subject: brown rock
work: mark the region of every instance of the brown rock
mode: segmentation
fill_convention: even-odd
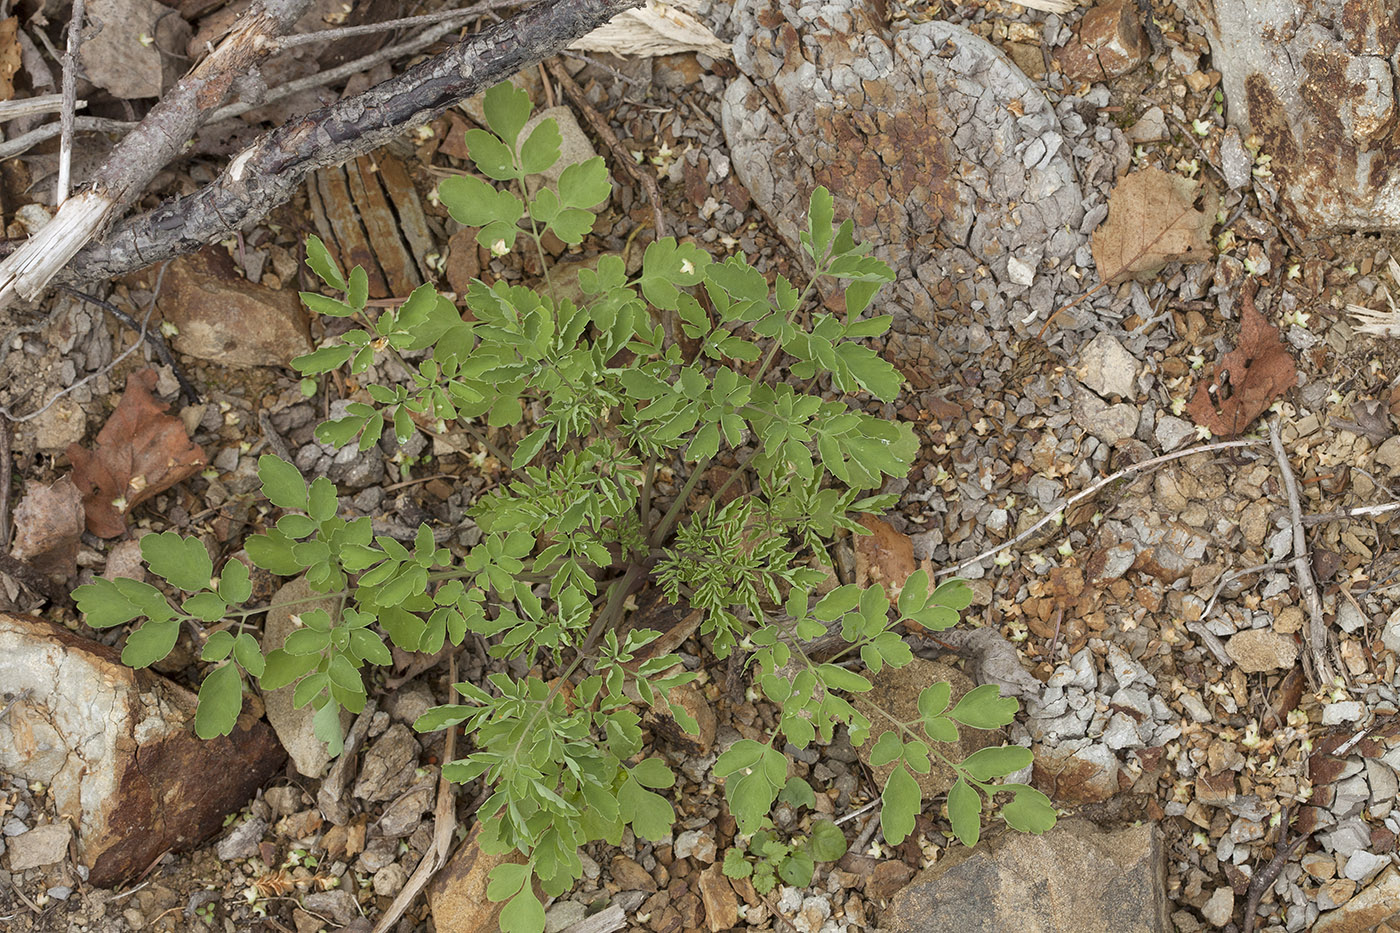
[[[1291,668],[1297,659],[1298,649],[1292,638],[1267,629],[1250,629],[1231,636],[1225,645],[1226,652],[1245,673],[1254,673]]]
[[[710,703],[694,684],[688,683],[672,688],[666,698],[696,720],[698,735],[686,732],[673,717],[665,703],[659,703],[651,710],[658,721],[656,725],[668,740],[683,745],[702,756],[708,753],[714,742],[717,728],[717,718]]]
[[[471,283],[481,272],[478,245],[476,241],[477,228],[463,228],[452,235],[449,239],[445,270],[450,288],[460,296],[465,296]]]
[[[497,920],[504,903],[493,903],[485,896],[489,872],[500,864],[524,862],[524,856],[514,851],[505,855],[489,855],[481,851],[478,841],[482,824],[477,823],[446,865],[429,886],[428,897],[433,920],[439,933],[495,933],[499,928]]]
[[[239,276],[228,253],[216,247],[208,247],[195,254],[172,261],[161,284],[160,307],[165,319],[180,329],[173,342],[178,351],[227,366],[289,366],[292,359],[313,350],[306,311],[294,290],[274,290],[252,283]]]
[[[898,531],[885,520],[872,515],[862,515],[858,521],[870,533],[855,536],[854,541],[856,564],[856,584],[863,586],[878,584],[883,586],[891,602],[895,601],[908,578],[917,568],[911,538]]]
[[[1155,933],[1169,929],[1164,857],[1158,829],[1148,824],[1106,833],[1085,820],[1067,820],[1041,836],[1011,832],[985,840],[974,850],[957,846],[897,895],[883,920],[886,928],[897,933],[965,933],[970,930],[1001,930],[1031,933],[1102,930],[1117,933]]]
[[[1151,51],[1141,24],[1136,6],[1125,0],[1118,0],[1090,9],[1080,21],[1075,38],[1056,52],[1055,57],[1068,77],[1082,81],[1098,81],[1127,74],[1140,65]]]
[[[878,863],[871,872],[866,882],[865,889],[867,895],[880,901],[887,901],[908,885],[915,874],[915,870],[901,860],[883,860]]]
[[[1085,744],[1082,748],[1072,743],[1053,747],[1038,746],[1035,750],[1031,783],[1063,807],[1106,801],[1119,792],[1121,765],[1112,751],[1102,744]]]
[[[641,890],[651,892],[657,891],[657,885],[653,877],[636,861],[626,856],[620,855],[614,858],[611,864],[611,872],[613,881],[618,885],[621,890]]]
[[[872,678],[873,689],[864,696],[904,723],[920,719],[917,704],[919,692],[937,682],[946,681],[952,685],[952,697],[950,705],[954,705],[975,686],[974,682],[960,671],[942,664],[916,657],[910,664],[898,669],[888,667]],[[933,742],[919,729],[920,733],[933,749],[954,761],[960,761],[981,748],[1001,743],[1002,730],[979,730],[959,725],[960,739],[958,743]],[[956,781],[957,776],[952,767],[933,755],[929,774],[913,774],[922,791],[925,801],[946,793]],[[877,786],[882,787],[895,766],[891,763],[872,770]],[[876,728],[871,740],[858,749],[859,758],[868,767],[873,740],[882,730]]]
[[[193,693],[147,670],[133,670],[120,663],[119,652],[58,627],[28,618],[0,614],[0,681],[10,691],[30,691],[0,723],[0,769],[28,780],[49,782],[59,812],[75,818],[82,860],[94,885],[106,888],[145,869],[165,851],[189,849],[220,829],[225,815],[242,807],[285,759],[269,727],[245,712],[231,735],[207,742],[194,737],[192,726],[197,699]]]
[[[1374,929],[1380,924],[1400,917],[1400,872],[1393,866],[1388,868],[1368,886],[1335,910],[1322,914],[1313,927],[1313,933],[1365,933]]]
[[[699,891],[704,905],[706,920],[711,933],[719,933],[738,924],[738,900],[730,881],[723,874],[721,865],[713,864],[700,874]]]

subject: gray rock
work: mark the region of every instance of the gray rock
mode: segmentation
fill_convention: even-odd
[[[394,723],[367,750],[359,777],[353,789],[354,796],[364,800],[377,801],[391,799],[404,791],[412,781],[421,749],[411,730],[401,723]]]
[[[1393,653],[1400,655],[1400,608],[1396,608],[1388,618],[1382,633],[1382,640],[1385,647]]]
[[[329,766],[331,758],[325,743],[315,736],[313,718],[315,712],[310,704],[300,708],[294,707],[294,684],[264,694],[264,702],[268,721],[299,772],[306,777],[321,777]],[[291,617],[318,608],[331,612],[336,611],[337,600],[329,599],[313,602],[299,602],[315,595],[303,576],[283,585],[272,598],[264,626],[264,649],[270,651],[282,647],[286,639],[300,625]],[[349,726],[350,714],[342,709],[341,728],[343,733]],[[294,608],[287,608],[288,603],[294,604]]]
[[[75,822],[82,868],[94,886],[108,887],[147,868],[166,850],[184,850],[219,830],[227,814],[241,808],[284,760],[271,732],[246,711],[230,736],[213,741],[199,740],[192,732],[197,696],[147,669],[135,670],[121,663],[116,650],[38,619],[0,613],[0,682],[7,692],[28,694],[0,720],[0,773],[47,784],[57,811]]]
[[[1209,923],[1216,927],[1224,927],[1233,916],[1235,899],[1233,890],[1229,886],[1217,888],[1202,908],[1202,914]]]
[[[1365,850],[1361,850],[1354,853],[1348,858],[1342,876],[1364,885],[1368,883],[1383,869],[1392,862],[1390,857],[1375,854]]]
[[[582,921],[587,915],[587,906],[579,901],[566,900],[556,902],[546,911],[545,924],[545,933],[558,933]]]
[[[1168,138],[1168,132],[1165,114],[1159,106],[1153,106],[1143,113],[1136,122],[1127,132],[1128,139],[1135,143],[1155,142]]]
[[[722,102],[722,122],[736,174],[783,238],[796,248],[811,191],[820,183],[832,189],[838,216],[856,219],[855,238],[874,245],[874,254],[897,269],[898,281],[876,296],[872,312],[895,315],[887,346],[913,366],[947,358],[938,331],[928,325],[945,303],[932,284],[962,286],[994,316],[1008,314],[1019,320],[1051,311],[1059,271],[1067,267],[1085,236],[1079,233],[1085,202],[1071,163],[1070,131],[1040,90],[997,48],[964,27],[941,21],[875,27],[865,0],[809,4],[796,0],[740,0],[734,6],[734,58],[742,76],[729,83]],[[934,240],[967,245],[928,250]]]
[[[1376,36],[1394,23],[1394,5],[1388,0],[1314,0],[1302,13],[1294,0],[1189,0],[1183,8],[1187,16],[1203,27],[1211,48],[1212,66],[1220,71],[1229,124],[1241,133],[1257,135],[1272,158],[1270,165],[1282,204],[1316,237],[1336,230],[1400,230],[1400,177],[1390,169],[1400,157],[1400,143],[1391,131],[1396,118],[1395,84],[1388,60],[1394,45]],[[1286,21],[1293,23],[1285,38],[1272,27]]]
[[[1092,392],[1081,386],[1076,388],[1073,404],[1073,416],[1076,424],[1110,446],[1135,434],[1140,418],[1140,412],[1135,406],[1125,403],[1109,405]]]
[[[10,837],[8,844],[9,867],[12,872],[17,872],[60,862],[66,857],[72,834],[70,828],[64,824],[45,824],[18,835]]]
[[[1105,397],[1118,396],[1126,400],[1135,396],[1137,378],[1140,367],[1139,363],[1122,345],[1116,338],[1107,333],[1101,333],[1080,349],[1075,372],[1076,378],[1088,388]]]
[[[342,889],[323,892],[314,892],[306,895],[303,904],[306,910],[328,917],[336,923],[343,925],[351,923],[361,915],[356,898],[349,892]]]
[[[258,817],[253,817],[240,823],[223,839],[217,843],[216,852],[221,861],[227,862],[242,858],[248,858],[258,853],[258,846],[268,826],[267,821]]]
[[[1169,452],[1176,449],[1196,435],[1196,429],[1189,423],[1182,419],[1169,415],[1159,415],[1154,430],[1154,436],[1164,452]]]
[[[886,915],[884,926],[895,933],[995,933],[1057,933],[1074,930],[1111,930],[1117,933],[1165,933],[1171,929],[1165,883],[1165,864],[1159,830],[1149,824],[1107,832],[1082,819],[1069,819],[1040,836],[1011,832],[986,840],[975,849],[955,848],[896,895]]]
[[[1239,131],[1231,126],[1225,132],[1220,149],[1220,156],[1222,171],[1227,184],[1233,191],[1246,187],[1251,183],[1254,157],[1244,148]]]

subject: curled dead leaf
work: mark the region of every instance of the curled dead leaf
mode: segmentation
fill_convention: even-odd
[[[209,463],[203,451],[190,440],[180,420],[166,413],[166,406],[151,395],[158,376],[152,369],[131,373],[119,404],[98,435],[93,452],[74,443],[66,451],[74,467],[73,480],[83,497],[88,530],[103,538],[117,537],[127,530],[127,515],[134,507],[193,475]]]
[[[1154,168],[1146,168],[1125,176],[1110,193],[1108,219],[1094,231],[1091,240],[1092,252],[1100,278],[1104,283],[1114,284],[1151,275],[1173,260],[1206,260],[1212,257],[1210,237],[1213,218],[1193,206],[1200,186],[1186,178]]]
[[[1198,385],[1186,409],[1195,422],[1208,428],[1217,436],[1232,437],[1242,433],[1285,392],[1296,384],[1297,369],[1293,359],[1281,341],[1278,328],[1268,323],[1255,306],[1252,289],[1243,294],[1241,330],[1236,348],[1222,356],[1206,380]]]

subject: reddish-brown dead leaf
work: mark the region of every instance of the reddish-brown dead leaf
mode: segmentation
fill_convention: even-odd
[[[84,521],[82,496],[70,477],[66,476],[49,486],[31,482],[14,512],[16,531],[12,552],[15,557],[27,561],[37,570],[52,577],[68,579],[77,572],[76,560]]]
[[[117,537],[127,529],[127,514],[138,504],[179,483],[208,464],[204,452],[190,440],[180,420],[165,413],[166,406],[150,394],[158,379],[155,370],[133,372],[118,406],[97,437],[95,452],[74,444],[66,451],[74,467],[73,480],[83,495],[88,530],[103,538]]]
[[[862,587],[872,584],[882,584],[891,602],[895,601],[908,578],[917,567],[910,538],[894,529],[888,522],[872,515],[862,515],[858,521],[872,534],[856,536],[853,541],[856,561],[855,582]]]
[[[1268,323],[1255,306],[1252,291],[1247,289],[1243,295],[1241,331],[1237,347],[1221,357],[1208,381],[1199,384],[1186,409],[1196,423],[1207,427],[1217,436],[1232,437],[1241,433],[1278,398],[1296,384],[1296,364],[1281,341],[1278,328]]]
[[[1210,232],[1212,224],[1211,216],[1193,207],[1200,186],[1183,177],[1154,168],[1147,168],[1126,176],[1114,187],[1109,199],[1109,217],[1092,235],[1091,246],[1100,279],[1109,285],[1155,273],[1172,260],[1203,260],[1211,258]]]

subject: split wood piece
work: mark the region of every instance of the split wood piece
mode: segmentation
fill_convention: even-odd
[[[367,274],[369,295],[374,298],[387,297],[390,293],[386,280],[359,220],[343,166],[329,166],[318,171],[313,180],[318,189],[325,212],[334,236],[341,268],[347,271],[355,266],[362,266]]]
[[[430,281],[435,278],[434,270],[427,263],[428,255],[437,250],[436,241],[429,228],[418,191],[402,160],[384,150],[373,157],[378,169],[378,175],[397,213],[400,231],[408,241],[410,254],[414,256],[423,280]]]
[[[641,0],[554,0],[461,41],[390,80],[269,132],[237,157],[217,180],[188,196],[176,198],[119,225],[99,243],[90,243],[76,255],[61,275],[65,281],[80,282],[113,277],[189,252],[263,218],[274,208],[290,199],[308,173],[370,152],[406,131],[431,121],[449,107],[555,54],[622,11],[639,5]]]
[[[310,0],[259,0],[238,22],[216,49],[170,90],[133,131],[118,144],[94,176],[92,187],[64,202],[51,222],[0,264],[0,308],[18,299],[35,299],[61,269],[104,228],[140,195],[150,180],[180,152],[185,143],[226,98],[235,80],[253,72],[274,47],[267,41],[286,33],[306,9]]]
[[[363,223],[388,284],[389,296],[405,296],[421,283],[415,263],[401,236],[398,222],[381,186],[378,174],[368,156],[362,156],[346,166],[352,192]]]

